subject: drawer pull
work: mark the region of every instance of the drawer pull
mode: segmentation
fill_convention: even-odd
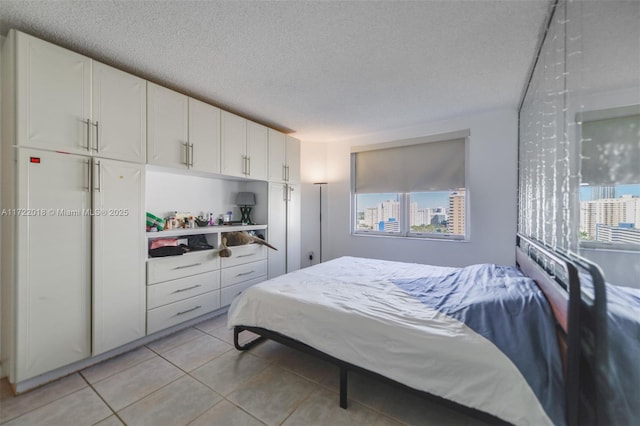
[[[182,315],[196,310],[201,308],[203,306],[198,305],[198,306],[192,308],[185,311],[178,312],[176,315]]]
[[[237,258],[248,257],[255,255],[255,253],[250,253],[252,254],[248,254],[240,255],[236,256]]]
[[[179,269],[183,269],[192,267],[201,265],[203,263],[194,263],[194,264],[179,266],[172,268],[175,270]]]
[[[250,271],[242,273],[239,273],[235,276],[238,277],[248,275],[255,273],[255,271],[253,270],[251,271]]]
[[[200,287],[202,286],[199,284],[185,288],[176,290],[172,293],[177,293],[186,291]]]

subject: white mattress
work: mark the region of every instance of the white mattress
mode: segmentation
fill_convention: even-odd
[[[228,327],[239,325],[259,327],[274,331],[302,342],[330,355],[407,385],[491,414],[518,425],[535,425],[552,424],[540,403],[517,368],[497,347],[462,323],[424,305],[393,284],[390,280],[442,275],[451,272],[451,268],[348,257],[343,257],[255,285],[236,298],[229,309]]]

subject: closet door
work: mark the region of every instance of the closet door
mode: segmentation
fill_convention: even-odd
[[[188,162],[187,148],[188,138],[188,97],[179,93],[149,82],[147,82],[147,131],[148,135],[147,146],[147,163],[155,165],[186,169]]]
[[[143,225],[145,216],[144,205],[144,166],[112,160],[94,159],[93,172],[93,195],[94,199],[93,218],[93,356],[102,353],[144,336],[146,328],[145,256],[146,244]]]
[[[228,176],[245,177],[248,171],[248,162],[246,154],[247,128],[247,120],[243,118],[228,112],[222,110],[221,115],[221,173]]]
[[[268,177],[269,181],[280,182],[284,182],[286,179],[285,136],[284,134],[269,128],[268,135],[268,147],[269,151],[268,156]]]
[[[16,73],[17,133],[17,144],[21,146],[63,151],[73,153],[88,153],[91,126],[86,122],[91,116],[91,59],[20,32],[13,32],[17,42],[16,47],[17,64]]]
[[[220,173],[220,109],[189,97],[189,142],[191,145],[190,160],[192,169],[200,171],[215,173]]]
[[[287,177],[288,182],[296,183],[300,183],[300,140],[297,139],[290,136],[286,135],[286,155]]]
[[[249,160],[248,167],[248,177],[259,180],[267,180],[268,174],[268,128],[262,125],[247,120],[247,152],[246,154]]]
[[[16,344],[17,382],[88,357],[90,353],[90,326],[91,322],[90,277],[90,217],[87,213],[91,202],[89,183],[89,158],[40,150],[20,149],[18,153],[18,185],[17,206],[24,213],[17,216],[18,231],[16,238],[17,245]]]
[[[287,272],[286,264],[287,260],[287,223],[286,208],[288,192],[287,185],[280,183],[270,183],[268,193],[268,242],[279,250],[276,251],[272,250],[268,250],[268,279],[274,278]]]
[[[288,184],[288,191],[287,214],[286,224],[287,228],[286,244],[287,260],[287,273],[300,269],[301,257],[301,246],[300,239],[301,223],[300,219],[301,213],[301,193],[299,184]]]
[[[92,137],[91,141],[92,149],[98,157],[124,160],[139,163],[145,163],[146,153],[146,81],[130,74],[94,61],[93,66],[93,106]]]

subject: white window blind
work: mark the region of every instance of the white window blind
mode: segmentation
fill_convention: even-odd
[[[581,148],[582,154],[582,182],[591,185],[634,184],[640,183],[640,114],[586,121],[586,117],[582,117],[582,144]],[[637,105],[634,109],[640,110]]]
[[[353,153],[355,169],[355,193],[415,192],[452,190],[465,187],[465,138],[454,139],[420,143],[418,138],[408,145],[398,141],[401,146],[396,146],[380,149],[363,150]]]

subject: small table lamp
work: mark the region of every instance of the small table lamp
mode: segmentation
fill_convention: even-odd
[[[255,194],[251,192],[239,192],[236,197],[236,205],[240,206],[240,211],[242,216],[240,221],[244,224],[252,224],[250,214],[252,207],[256,204],[255,199]]]

